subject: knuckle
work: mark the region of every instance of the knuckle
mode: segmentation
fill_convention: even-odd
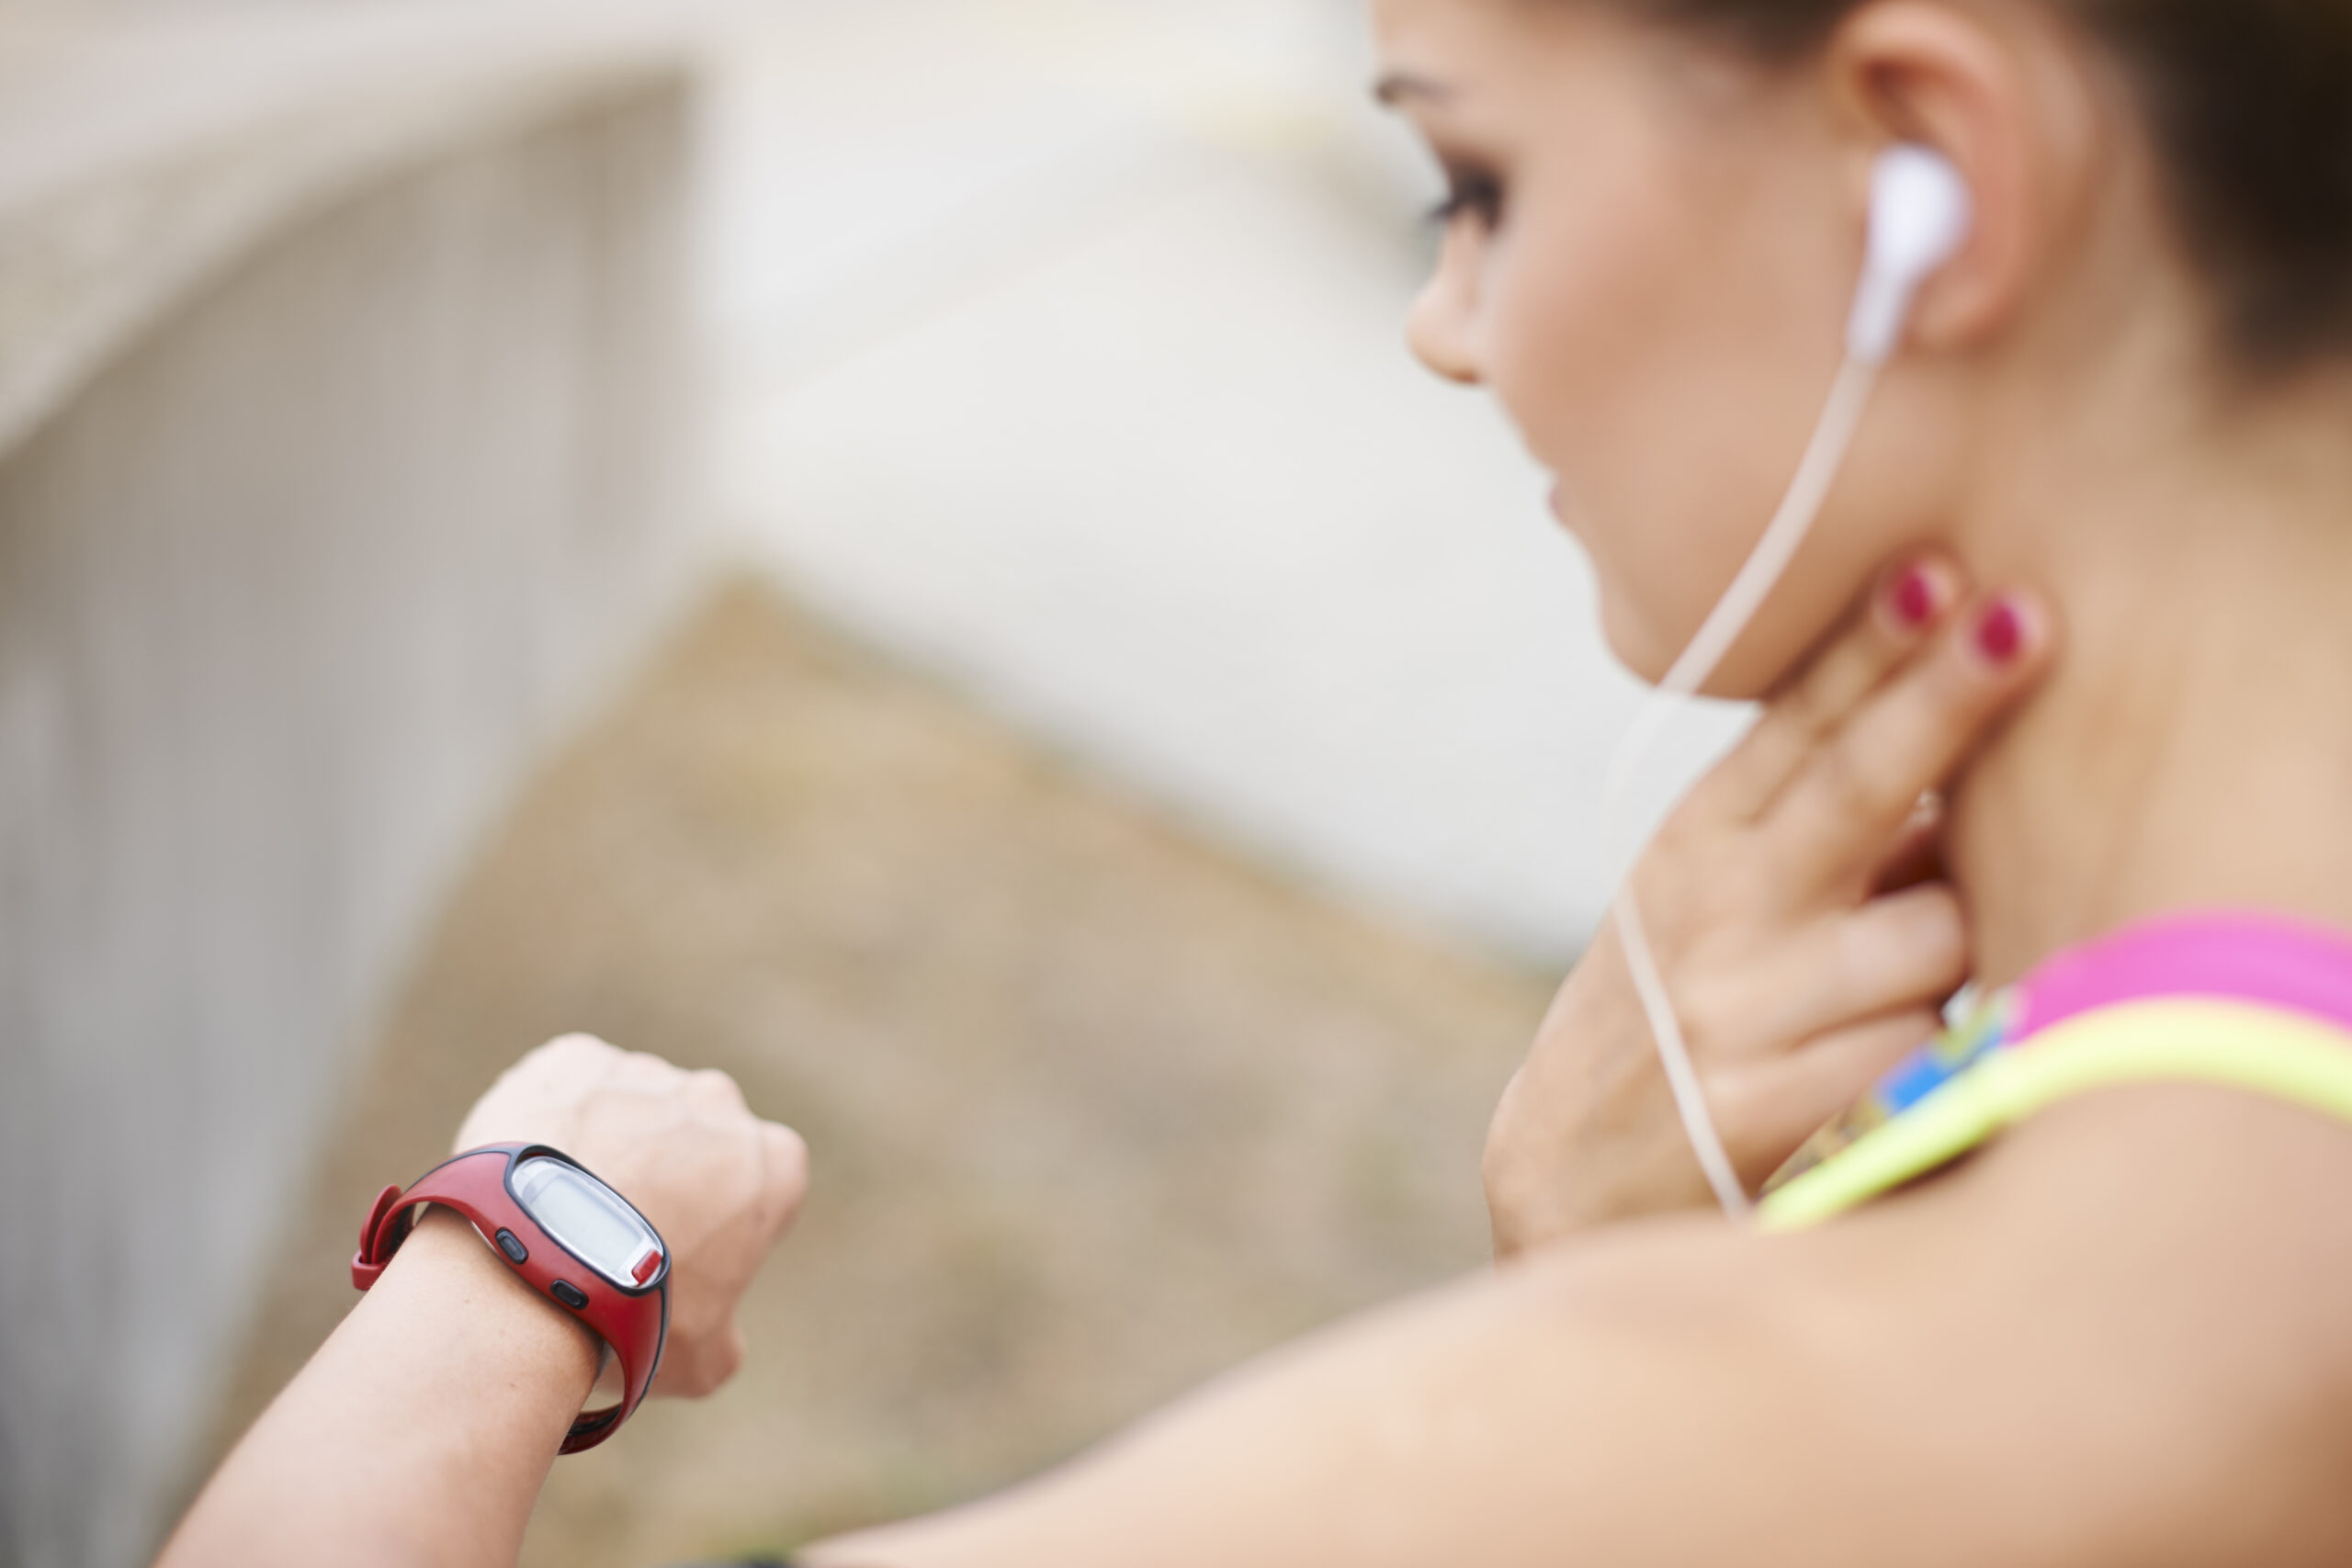
[[[681,1069],[657,1055],[641,1052],[621,1053],[615,1051],[616,1084],[635,1092],[662,1092],[672,1089],[683,1076]]]
[[[549,1058],[594,1058],[616,1055],[616,1049],[597,1036],[582,1032],[574,1032],[557,1037],[539,1048],[534,1055]]]
[[[806,1141],[794,1130],[775,1122],[763,1122],[763,1153],[773,1177],[796,1192],[806,1188],[808,1175],[809,1153]]]
[[[693,1090],[729,1107],[741,1108],[746,1103],[740,1085],[730,1075],[720,1069],[706,1068],[692,1073],[686,1081]]]
[[[1890,786],[1875,760],[1868,757],[1855,745],[1838,745],[1824,750],[1816,765],[1815,782],[1825,810],[1839,818],[1854,820],[1873,819],[1899,807],[1906,808],[1916,792]]]

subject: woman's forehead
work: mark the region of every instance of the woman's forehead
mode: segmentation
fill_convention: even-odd
[[[1372,18],[1375,39],[1384,55],[1408,56],[1391,62],[1406,68],[1409,57],[1438,55],[1475,48],[1504,25],[1508,13],[1530,8],[1492,0],[1374,0]]]
[[[1593,31],[1607,15],[1603,7],[1553,0],[1374,0],[1371,15],[1382,83],[1396,89],[1381,95],[1390,102],[1406,96],[1437,98],[1525,67],[1532,54],[1572,43]]]

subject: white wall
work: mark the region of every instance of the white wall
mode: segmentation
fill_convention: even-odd
[[[780,5],[731,60],[717,123],[712,321],[731,368],[718,465],[719,499],[747,552],[843,616],[1207,823],[1336,886],[1534,956],[1572,950],[1602,909],[1613,874],[1595,820],[1603,763],[1636,698],[1599,642],[1583,561],[1543,506],[1546,485],[1484,397],[1439,385],[1407,358],[1401,320],[1431,238],[1418,220],[1436,188],[1402,131],[1371,106],[1369,37],[1351,1],[870,0],[856,6]],[[1701,755],[1724,730],[1702,721],[1678,732],[1681,758]]]

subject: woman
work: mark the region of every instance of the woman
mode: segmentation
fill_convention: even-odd
[[[1705,1194],[1655,1077],[1621,960],[1603,942],[1572,976],[1498,1116],[1487,1174],[1506,1268],[1272,1356],[1031,1487],[955,1514],[809,1549],[816,1568],[1623,1562],[2320,1563],[2352,1559],[2352,1125],[2298,1074],[2235,1071],[2288,1057],[2320,1078],[2352,1047],[2352,6],[2340,0],[1380,0],[1383,92],[1429,139],[1453,180],[1442,261],[1413,315],[1413,346],[1439,373],[1491,389],[1561,484],[1558,510],[1595,558],[1611,643],[1635,671],[1660,677],[1755,543],[1837,367],[1874,156],[1898,140],[1940,152],[1974,197],[1968,243],[1928,285],[1818,529],[1715,681],[1723,695],[1775,694],[1763,722],[1678,813],[1636,874],[1644,913],[1726,1146],[1754,1184],[1912,1046],[1962,976],[2016,1000],[1939,1059],[1962,1103],[2019,1062],[2102,1063],[1931,1140],[1903,1114],[1860,1164],[1838,1156],[1792,1184],[1804,1228],[1740,1227],[1690,1210]],[[594,1371],[592,1345],[456,1224],[429,1223],[199,1501],[169,1562],[510,1562],[535,1489]],[[712,1081],[570,1042],[508,1076],[458,1140],[545,1139],[597,1168],[663,1224],[678,1252],[680,1390],[725,1375],[730,1296],[797,1197],[797,1147]],[[1921,789],[1943,784],[1942,884],[1902,876]]]

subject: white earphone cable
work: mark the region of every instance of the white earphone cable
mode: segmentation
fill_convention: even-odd
[[[1612,852],[1623,851],[1634,776],[1675,711],[1698,693],[1735,646],[1781,577],[1812,527],[1845,460],[1876,384],[1878,365],[1849,357],[1838,376],[1785,498],[1750,555],[1691,641],[1645,702],[1614,756],[1603,794],[1602,820]],[[1629,874],[1614,909],[1628,967],[1686,1134],[1723,1210],[1735,1220],[1746,1220],[1754,1207],[1714,1124],[1673,1006],[1646,936]]]

